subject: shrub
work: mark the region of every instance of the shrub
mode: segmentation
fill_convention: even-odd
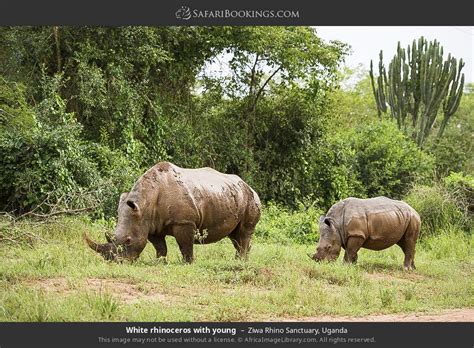
[[[34,126],[35,119],[34,114],[27,104],[24,92],[25,88],[21,84],[9,82],[0,77],[0,136],[7,133],[13,133],[25,128],[29,128]]]
[[[462,173],[458,173],[452,172],[451,174],[443,179],[444,185],[453,198],[454,197],[459,208],[469,214],[474,213],[474,177],[470,175],[465,175]]]
[[[319,218],[321,212],[313,206],[305,207],[300,204],[298,209],[293,211],[271,202],[269,202],[263,209],[262,216],[256,228],[255,236],[264,240],[286,244],[290,244],[295,242],[303,244],[308,243],[314,244],[317,239],[317,234]]]
[[[453,173],[441,181],[433,183],[431,186],[419,185],[414,186],[405,199],[420,215],[422,220],[422,234],[436,234],[453,229],[457,229],[472,233],[473,225],[472,209],[473,199],[473,180],[471,176],[466,176],[460,173]]]
[[[135,177],[133,170],[134,166],[122,155],[97,144],[85,141],[80,139],[80,127],[76,124],[68,124],[56,128],[50,129],[46,127],[35,129],[27,134],[7,134],[0,138],[0,196],[2,204],[0,209],[22,213],[41,205],[36,213],[48,213],[53,208],[58,210],[62,204],[64,208],[73,209],[96,207],[96,213],[112,214],[116,209],[116,203],[121,191],[130,189]]]
[[[8,110],[7,118],[2,116],[0,126],[0,210],[13,212],[20,214],[35,209],[35,213],[50,213],[66,209],[71,210],[94,208],[93,214],[101,216],[115,214],[117,202],[121,192],[130,189],[137,176],[137,164],[127,159],[120,150],[113,151],[107,147],[84,139],[82,132],[83,128],[75,119],[75,115],[66,111],[66,101],[58,94],[63,82],[60,74],[42,80],[43,99],[35,108],[29,107],[25,101],[24,90],[18,85],[0,83],[0,106],[2,111]]]
[[[405,198],[405,201],[413,207],[420,215],[422,222],[421,231],[422,235],[429,235],[437,233],[438,230],[450,228],[451,226],[456,224],[462,217],[462,213],[458,208],[452,198],[442,185],[438,184],[431,185],[433,186],[417,185],[413,187],[413,188]]]
[[[433,158],[419,149],[413,141],[402,133],[392,121],[381,121],[357,128],[353,134],[349,134],[351,146],[355,153],[355,167],[357,178],[361,183],[366,196],[371,197],[383,195],[393,198],[400,198],[407,192],[414,182],[427,180],[432,177],[433,163]]]
[[[335,203],[350,196],[364,196],[365,192],[360,181],[358,180],[354,162],[355,152],[347,143],[344,138],[334,135],[319,143],[315,148],[311,163],[313,184],[313,198],[322,209],[327,210]]]
[[[452,227],[441,230],[435,235],[428,236],[422,240],[423,248],[429,251],[432,259],[445,259],[468,260],[472,259],[472,249],[474,245],[474,235],[467,235],[456,227]]]
[[[100,179],[94,165],[87,159],[83,157],[83,145],[75,139],[80,128],[73,125],[63,127],[59,127],[55,129],[35,129],[27,134],[6,134],[0,138],[0,190],[1,200],[5,205],[0,209],[12,210],[16,209],[22,212],[40,204],[49,195],[53,195],[57,199],[66,194],[91,186]]]

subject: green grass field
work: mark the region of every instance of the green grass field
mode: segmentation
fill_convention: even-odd
[[[196,260],[192,265],[183,264],[175,240],[167,238],[169,250],[167,263],[156,261],[153,246],[149,244],[137,262],[118,264],[106,262],[86,246],[81,237],[85,230],[98,240],[103,240],[104,224],[91,222],[85,218],[60,218],[53,222],[39,224],[26,221],[12,225],[1,219],[0,264],[0,321],[257,321],[280,320],[326,315],[335,316],[361,316],[375,314],[418,312],[434,312],[452,308],[474,308],[473,237],[451,231],[424,238],[418,245],[416,259],[417,271],[408,273],[402,270],[403,253],[397,246],[378,252],[361,250],[358,265],[344,265],[341,260],[331,264],[317,264],[306,255],[314,251],[315,245],[283,243],[255,237],[248,262],[234,259],[234,250],[229,239],[215,244],[195,247]],[[43,240],[34,240],[37,234]]]

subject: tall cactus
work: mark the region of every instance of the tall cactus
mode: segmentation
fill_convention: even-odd
[[[449,54],[447,59],[443,61],[443,48],[437,40],[428,43],[422,36],[418,41],[414,40],[410,48],[410,44],[405,51],[398,42],[397,51],[390,63],[387,72],[383,63],[383,54],[381,50],[379,58],[379,74],[377,78],[374,76],[372,60],[370,66],[370,75],[373,92],[380,117],[389,110],[391,115],[397,122],[399,128],[410,134],[417,143],[419,147],[423,146],[436,122],[441,105],[444,116],[440,123],[437,138],[441,137],[450,118],[458,108],[462,95],[464,83],[464,74],[460,75],[464,64],[461,58],[458,63],[456,59]],[[411,115],[411,120],[407,119],[407,115]]]

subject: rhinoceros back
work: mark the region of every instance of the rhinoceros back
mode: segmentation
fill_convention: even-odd
[[[343,222],[346,238],[353,236],[361,237],[366,239],[365,247],[376,250],[385,248],[398,242],[402,237],[413,219],[419,219],[418,215],[414,209],[404,202],[390,199],[386,197],[377,197],[368,199],[349,198],[343,201],[342,214]]]
[[[211,168],[185,169],[172,164],[166,166],[166,173],[162,173],[162,204],[166,205],[164,213],[169,215],[169,223],[194,223],[197,229],[204,232],[208,237],[203,242],[210,243],[223,238],[233,231],[240,222],[249,225],[256,225],[260,216],[260,201],[257,195],[239,176],[221,173]],[[156,166],[164,167],[163,163]]]

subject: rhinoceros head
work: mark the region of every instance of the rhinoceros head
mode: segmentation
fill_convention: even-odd
[[[325,260],[332,261],[336,260],[339,255],[341,248],[342,241],[341,237],[336,228],[336,224],[333,218],[324,216],[321,216],[319,222],[320,237],[319,244],[317,247],[316,252],[312,257],[315,261],[320,261]]]
[[[122,193],[120,200],[118,211],[118,222],[113,236],[106,233],[106,237],[107,243],[101,244],[97,243],[92,240],[84,233],[84,238],[89,247],[103,256],[106,260],[117,261],[125,259],[134,260],[138,257],[146,245],[149,231],[148,220],[141,207],[140,201],[136,194],[126,193]]]

